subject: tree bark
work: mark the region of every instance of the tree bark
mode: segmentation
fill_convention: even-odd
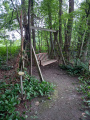
[[[52,21],[51,8],[49,4],[48,5],[48,11],[49,23],[50,29],[52,29]],[[52,32],[50,32],[50,49],[51,47],[50,52],[50,57],[54,56],[53,55],[53,39]]]
[[[67,31],[67,35],[68,39],[67,37],[69,43],[68,43],[70,47],[71,41],[71,37],[72,31],[73,19],[73,13],[72,13],[74,10],[74,0],[69,0],[69,14],[71,14],[69,19],[68,20]]]
[[[71,17],[68,18],[67,29],[64,31],[66,32],[65,35],[65,41],[64,48],[65,54],[66,62],[69,63],[69,56],[70,58],[69,52],[71,41],[72,28],[73,24],[73,13],[72,13],[74,10],[74,0],[69,0],[69,16]]]
[[[25,4],[25,0],[21,0],[22,9],[23,19],[23,25],[25,32],[25,37],[23,45],[24,43],[24,50],[28,42],[28,23],[26,11]]]
[[[85,9],[86,7],[85,12],[86,13],[84,17],[87,17],[85,18],[86,20],[86,29],[83,35],[82,46],[81,44],[80,51],[80,55],[79,55],[82,59],[83,62],[87,61],[86,60],[87,55],[88,51],[88,45],[90,41],[90,2],[87,0],[86,0],[85,5]]]
[[[28,0],[28,22],[29,30],[28,28],[29,40],[29,44],[30,56],[30,70],[29,71],[31,77],[32,75],[32,48],[31,35],[31,27],[30,29],[31,23],[31,17],[30,19],[31,11],[31,0]]]
[[[31,0],[31,25],[34,26],[34,12],[33,5],[34,7],[33,3],[33,0]],[[35,31],[36,30],[32,29],[32,33],[33,43],[34,48],[36,51],[36,46],[35,35]]]
[[[61,46],[63,45],[62,36],[62,22],[61,18],[62,12],[62,0],[59,0],[59,42]]]
[[[54,41],[57,42],[58,47],[62,58],[63,64],[66,65],[66,64],[63,54],[62,49],[59,42],[58,41],[57,37],[58,33],[59,32],[55,32],[54,35]]]
[[[88,16],[88,20],[87,24],[88,28],[85,35],[85,38],[82,51],[83,51],[82,54],[82,61],[85,62],[86,62],[86,59],[88,50],[88,46],[90,42],[90,15]]]
[[[83,36],[82,29],[81,25],[80,25],[78,33],[78,35],[79,33],[78,38],[77,51],[77,58],[80,58],[80,54],[82,42]]]

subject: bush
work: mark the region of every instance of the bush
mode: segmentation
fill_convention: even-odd
[[[70,75],[79,75],[83,74],[85,70],[82,66],[78,66],[66,65],[67,66],[63,65],[60,65],[60,68],[67,71]]]

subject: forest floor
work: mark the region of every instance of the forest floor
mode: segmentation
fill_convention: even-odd
[[[76,89],[80,84],[77,77],[74,77],[69,75],[64,71],[59,68],[57,63],[53,63],[55,64],[51,64],[44,67],[41,67],[42,73],[45,80],[52,83],[56,85],[54,92],[51,96],[51,99],[49,99],[45,97],[35,98],[30,101],[25,101],[18,106],[17,109],[18,110],[22,113],[24,111],[26,111],[27,119],[25,120],[83,120],[83,116],[85,116],[84,109],[83,111],[82,105],[83,105],[81,97],[82,97],[82,94],[78,93]],[[3,79],[9,78],[10,74],[14,73],[13,72],[13,69],[7,72],[1,71],[0,72],[0,78],[1,80],[4,76],[5,78]],[[34,75],[37,79],[39,78],[38,73],[38,72],[35,66],[33,66],[33,77]],[[89,118],[84,119],[86,120],[90,120]]]
[[[55,64],[48,65],[44,67],[41,67],[42,73],[45,80],[49,82],[54,83],[56,85],[55,90],[52,96],[51,95],[51,100],[42,97],[40,98],[36,98],[31,101],[31,110],[28,114],[28,116],[27,120],[83,120],[84,112],[82,108],[83,103],[82,102],[82,98],[81,100],[82,95],[81,94],[77,92],[76,88],[80,85],[77,77],[74,77],[70,76],[64,71],[59,68],[57,63],[53,63]],[[38,76],[38,72],[35,66],[33,69],[33,75],[39,78]],[[86,118],[86,120],[90,120],[89,118]]]

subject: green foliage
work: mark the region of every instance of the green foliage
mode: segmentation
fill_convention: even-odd
[[[9,45],[8,50],[8,54],[10,55],[11,54],[12,56],[16,54],[17,54],[20,49],[20,47],[18,46],[12,46],[10,47]],[[0,47],[0,52],[1,50],[0,55],[0,56],[4,56],[2,57],[6,56],[6,50],[7,52],[6,47]],[[11,50],[11,53],[10,52]]]
[[[14,85],[10,84],[9,85],[4,82],[1,82],[0,85],[0,120],[17,120],[15,119],[20,120],[22,119],[23,120],[23,117],[20,117],[20,116],[19,112],[15,111],[15,105],[19,104],[20,103],[20,99],[19,101],[18,96],[20,87],[19,89],[15,86],[17,85],[13,86]]]
[[[79,80],[80,80],[82,84],[77,88],[78,92],[82,92],[84,94],[82,98],[85,105],[89,107],[90,107],[90,71],[87,75],[87,73],[80,77],[79,76]],[[89,116],[90,116],[90,115],[89,114]]]
[[[19,99],[21,91],[20,86],[20,84],[17,84],[17,83],[13,85],[11,84],[7,84],[4,82],[0,82],[0,120],[24,120],[24,119],[16,109],[15,106],[19,104],[20,103],[20,99]],[[41,82],[40,82],[33,77],[30,77],[27,73],[26,71],[25,74],[25,78],[23,82],[24,94],[27,97],[25,98],[30,100],[35,97],[40,96],[49,96],[50,94],[54,89],[54,85],[50,83],[45,81]]]
[[[23,83],[24,87],[24,94],[28,95],[27,96],[27,99],[32,99],[33,97],[42,96],[49,96],[50,94],[54,89],[54,85],[50,83],[45,81],[41,82],[40,82],[36,79],[34,77],[30,77],[27,73],[26,71],[25,73],[25,79]]]
[[[67,66],[63,65],[60,65],[60,68],[67,71],[67,73],[69,73],[71,75],[80,75],[84,72],[84,68],[82,66],[78,66],[66,65]]]
[[[76,66],[69,65],[65,66],[66,65],[61,65],[60,68],[67,71],[70,75],[77,75],[80,77],[78,78],[81,83],[79,87],[77,89],[78,92],[83,93],[83,98],[82,96],[83,101],[85,104],[86,105],[89,107],[90,107],[90,72],[86,70],[88,69],[87,68],[85,64],[83,63],[81,63]],[[79,65],[81,66],[78,66]]]
[[[79,82],[80,80],[82,84],[81,84],[79,88],[77,88],[78,92],[83,92],[84,94],[83,98],[85,103],[86,100],[87,102],[86,103],[90,106],[90,101],[89,102],[90,98],[90,72],[87,72],[85,73],[77,79],[79,79]],[[89,103],[89,104],[88,104],[88,103]]]
[[[13,69],[13,66],[3,65],[1,63],[0,68],[1,70],[5,70],[5,71]]]
[[[6,63],[7,55],[7,51],[6,47],[0,47],[0,52],[1,50],[0,55],[0,69],[3,70],[9,70],[13,68],[12,66],[8,66]],[[9,45],[8,50],[8,59],[10,59],[14,57],[16,55],[17,55],[20,49],[20,47],[18,46],[13,46],[15,45],[11,46],[11,48]]]

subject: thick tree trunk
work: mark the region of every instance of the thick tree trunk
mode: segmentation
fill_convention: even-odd
[[[50,32],[50,49],[51,47],[50,52],[50,57],[53,57],[53,39],[52,32]],[[52,29],[52,18],[50,5],[48,5],[48,11],[49,23],[50,29]]]
[[[59,42],[58,41],[57,37],[58,33],[59,32],[55,32],[54,35],[54,41],[57,42],[58,48],[59,49],[58,52],[59,50],[58,57],[60,52],[61,56],[59,57],[62,57],[63,64],[66,65],[65,60],[63,54],[62,49]]]
[[[82,51],[83,51],[82,54],[82,61],[85,62],[87,58],[88,46],[90,42],[90,14],[88,17],[88,20],[87,24],[88,28],[85,35],[85,38]]]
[[[65,29],[65,41],[64,48],[66,61],[68,64],[69,60],[69,56],[70,58],[69,52],[71,41],[72,28],[73,22],[73,13],[72,13],[74,10],[74,0],[69,0],[69,13],[70,17],[68,18],[67,29],[66,31]]]
[[[62,12],[62,0],[59,0],[59,42],[61,46],[63,45],[62,36],[62,22],[61,18]]]
[[[25,4],[25,0],[21,0],[22,9],[23,19],[23,25],[25,32],[24,47],[24,50],[28,42],[28,24],[27,17]]]
[[[64,34],[65,32],[65,37],[64,50],[64,54],[66,62],[69,62],[69,46],[67,36],[67,31],[66,24],[65,22],[64,29],[65,27]]]
[[[68,19],[67,30],[67,36],[69,47],[71,43],[71,37],[72,31],[73,19],[73,13],[72,13],[74,10],[74,0],[69,0],[69,10],[70,18]]]
[[[31,17],[30,19],[31,11],[31,0],[29,0],[28,3],[28,22],[29,30],[28,28],[29,40],[29,44],[30,56],[30,68],[29,72],[32,77],[32,48],[31,35],[31,27],[30,29],[31,23]]]
[[[33,4],[33,0],[31,0],[31,25],[34,26],[34,15]],[[36,30],[32,29],[32,33],[33,43],[34,48],[36,51],[36,46],[35,35],[35,31]]]

